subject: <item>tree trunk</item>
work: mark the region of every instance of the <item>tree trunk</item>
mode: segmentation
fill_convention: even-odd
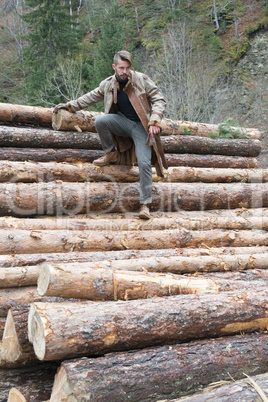
[[[89,132],[88,131],[81,133],[70,131],[61,132],[48,129],[2,126],[0,126],[0,145],[7,147],[56,148],[72,148],[102,150],[101,142],[97,133]],[[176,153],[183,154],[188,153],[193,154],[203,154],[226,155],[232,156],[255,157],[259,155],[261,151],[261,142],[258,140],[253,140],[239,139],[235,140],[229,139],[215,139],[193,136],[194,137],[184,136],[165,136],[161,138],[164,151],[168,153]]]
[[[177,399],[178,402],[204,402],[211,401],[232,402],[236,402],[240,400],[247,401],[267,401],[268,389],[268,373],[251,376],[248,374],[243,373],[242,379],[239,381],[232,382],[228,384],[220,386],[212,390],[210,386],[201,393],[197,393],[181,399]],[[256,374],[253,371],[252,374]]]
[[[3,336],[1,354],[2,359],[8,363],[24,363],[28,362],[32,360],[36,360],[32,344],[28,341],[28,321],[29,307],[23,306],[18,306],[17,308],[12,308],[8,311],[5,328]]]
[[[92,162],[103,155],[103,151],[99,150],[70,149],[34,148],[0,147],[0,160],[19,161],[48,162],[65,162],[69,163],[86,162]],[[221,155],[175,154],[166,154],[165,156],[168,166],[172,167],[173,166],[206,167],[222,168],[258,168],[258,163],[257,159],[250,157],[228,156]]]
[[[193,211],[184,211],[168,213],[151,212],[151,218],[149,221],[137,219],[136,215],[132,213],[120,214],[104,214],[76,215],[68,217],[26,218],[6,217],[0,217],[0,229],[7,229],[38,230],[106,230],[112,231],[129,230],[158,230],[177,229],[200,230],[223,229],[237,229],[242,230],[253,229],[268,230],[268,209],[264,208],[252,209],[248,210],[240,208],[239,209],[227,210]]]
[[[86,162],[92,162],[97,159],[103,155],[103,151],[95,150],[72,149],[30,148],[0,147],[0,160],[5,160],[23,162],[23,161],[44,162],[65,162],[69,163]],[[240,157],[241,161],[234,159],[234,161],[230,160],[231,161],[226,160],[226,167],[250,168],[254,168],[258,166],[257,161],[253,158],[241,158]],[[172,164],[176,163],[176,154]],[[220,165],[224,164],[224,160]]]
[[[0,103],[0,121],[2,122],[21,123],[52,127],[52,117],[53,109],[41,107],[37,107],[4,103]]]
[[[35,265],[45,263],[54,263],[58,264],[63,263],[79,263],[107,260],[124,259],[149,258],[154,256],[156,258],[160,257],[183,256],[206,256],[213,255],[216,257],[222,255],[232,255],[243,254],[241,255],[263,254],[268,253],[268,247],[259,246],[239,247],[219,247],[215,248],[206,246],[206,248],[182,248],[133,250],[133,249],[117,251],[80,252],[58,253],[26,254],[8,254],[0,256],[0,269],[14,267],[22,267]],[[206,245],[202,244],[202,247]]]
[[[8,396],[9,392],[12,387],[16,387],[18,389],[22,389],[26,390],[28,388],[32,394],[31,399],[26,399],[27,402],[40,402],[49,399],[51,393],[54,377],[57,370],[58,364],[53,363],[39,364],[35,366],[27,366],[15,369],[0,369],[0,401],[7,401]],[[42,389],[44,393],[41,400],[39,396]],[[15,402],[21,401],[16,399],[10,401]]]
[[[179,294],[191,294],[219,292],[223,290],[234,290],[249,287],[263,286],[267,285],[268,273],[263,274],[260,279],[258,274],[256,274],[257,281],[253,279],[253,273],[251,282],[242,280],[242,275],[236,275],[236,279],[233,279],[231,283],[229,279],[219,278],[214,280],[212,275],[208,278],[201,276],[197,277],[191,276],[156,273],[157,272],[184,272],[184,268],[176,270],[177,259],[172,258],[163,260],[162,269],[151,269],[152,273],[146,272],[146,260],[144,268],[141,260],[140,265],[137,264],[137,271],[144,269],[145,272],[139,272],[127,271],[129,260],[125,262],[125,270],[120,271],[115,269],[110,265],[111,269],[87,266],[86,264],[81,265],[61,266],[50,264],[45,264],[42,266],[38,280],[38,291],[41,295],[61,297],[89,299],[90,300],[127,300],[142,299],[167,296]],[[189,264],[190,269],[185,271],[195,273],[203,270],[193,270],[190,261]],[[172,260],[176,260],[174,266]]]
[[[234,156],[255,157],[259,155],[261,151],[261,142],[258,140],[253,140],[239,139],[235,140],[231,139],[222,139],[224,138],[215,139],[202,137],[176,136],[168,136],[160,138],[163,146],[164,151],[168,153],[179,153],[183,154],[187,153],[202,154],[225,155]]]
[[[267,310],[268,296],[266,287],[261,287],[256,291],[248,290],[218,293],[215,299],[215,294],[179,295],[144,300],[71,303],[33,303],[36,309],[29,323],[35,353],[40,360],[56,360],[76,357],[100,355],[108,352],[142,348],[157,345],[170,344],[208,337],[213,337],[236,334],[242,331],[249,332],[265,329],[268,325]]]
[[[44,215],[55,216],[85,214],[93,212],[112,213],[125,213],[129,211],[136,211],[140,209],[139,192],[139,184],[103,182],[95,183],[84,183],[51,182],[47,183],[0,183],[0,216],[29,216]],[[162,183],[153,183],[153,194],[152,211],[207,210],[245,208],[263,208],[268,207],[268,183],[229,183],[225,184],[217,183]]]
[[[230,377],[237,379],[243,378],[245,373],[249,375],[254,375],[258,373],[264,373],[267,368],[268,356],[267,343],[264,335],[256,334],[196,341],[179,345],[157,347],[128,352],[114,353],[99,358],[79,359],[62,362],[55,378],[50,401],[55,402],[72,399],[74,401],[88,400],[89,394],[92,401],[131,401],[135,402],[163,400],[170,400],[199,390],[213,382],[230,381]],[[226,393],[225,401],[229,401],[230,395]],[[236,392],[237,400],[241,397]]]
[[[100,113],[95,112],[83,111],[72,113],[65,110],[59,110],[57,114],[53,113],[52,120],[52,125],[55,130],[70,130],[95,131],[95,119]],[[194,136],[206,137],[215,132],[219,132],[219,126],[214,124],[199,123],[184,121],[179,121],[168,119],[162,119],[162,130],[161,135],[181,135],[187,132]],[[232,131],[240,138],[245,138],[245,136],[254,139],[261,139],[261,135],[258,129],[254,128],[242,128],[232,127]]]
[[[268,232],[255,230],[245,231],[212,230],[202,231],[169,230],[161,231],[116,231],[109,233],[105,231],[65,231],[45,230],[41,231],[7,230],[0,230],[0,231],[1,240],[0,247],[0,254],[7,254],[11,253],[22,254],[30,254],[33,250],[37,253],[55,253],[75,251],[103,251],[133,249],[140,250],[170,248],[199,247],[239,247],[262,246],[268,246]]]
[[[25,266],[23,267],[15,267],[1,268],[0,274],[1,280],[1,288],[11,288],[29,286],[33,286],[37,284],[37,280],[40,272],[40,266]]]
[[[67,182],[98,182],[102,181],[123,182],[137,182],[140,178],[138,167],[129,167],[121,165],[98,167],[92,164],[87,163],[69,164],[65,163],[43,162],[36,163],[30,162],[22,162],[0,161],[0,182],[44,182],[60,180]],[[209,183],[232,182],[263,183],[268,181],[268,169],[227,169],[205,168],[183,167],[171,167],[166,173],[165,181],[172,182],[204,182]],[[159,178],[153,168],[153,181],[159,181]]]
[[[218,168],[258,168],[258,162],[256,158],[250,157],[229,156],[225,155],[221,155],[183,154],[165,154],[165,156],[168,166],[172,167],[173,166],[203,167]],[[2,159],[1,156],[1,148],[0,151],[0,159]]]

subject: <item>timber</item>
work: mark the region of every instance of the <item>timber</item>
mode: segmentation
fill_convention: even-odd
[[[35,353],[40,360],[56,360],[76,357],[101,355],[109,352],[136,349],[152,346],[178,343],[208,337],[224,336],[237,334],[242,331],[246,333],[265,329],[268,324],[267,311],[266,307],[268,300],[267,287],[260,286],[257,291],[245,290],[239,291],[221,292],[216,295],[211,293],[169,296],[142,300],[93,302],[89,301],[73,303],[33,303],[35,309],[28,324]]]
[[[0,121],[2,122],[31,124],[35,125],[46,126],[51,127],[53,109],[51,108],[37,107],[21,105],[6,103],[0,103]]]
[[[0,146],[9,147],[54,148],[72,148],[85,149],[102,150],[101,142],[97,133],[87,131],[82,133],[71,131],[55,131],[51,129],[39,128],[0,126]],[[244,139],[215,139],[203,137],[191,136],[163,136],[161,140],[165,153],[194,154],[208,154],[247,157],[255,157],[260,154],[262,146],[260,140]]]
[[[55,402],[67,400],[72,396],[72,401],[82,401],[90,397],[91,400],[106,401],[121,400],[138,401],[169,400],[198,391],[212,383],[220,381],[230,381],[230,376],[236,380],[245,377],[244,372],[248,375],[254,375],[265,372],[267,368],[268,356],[267,343],[264,334],[225,337],[195,341],[179,345],[156,347],[128,352],[121,352],[109,354],[99,358],[76,359],[62,362],[55,378],[50,401]],[[238,401],[240,396],[236,392],[237,399],[232,401]],[[229,394],[227,398],[222,400],[229,401]]]
[[[28,339],[28,333],[27,329],[28,319],[29,307],[23,306],[18,306],[15,308],[11,308],[8,312],[3,336],[2,343],[1,355],[2,359],[8,363],[24,363],[29,362],[36,359],[32,345]]]
[[[104,152],[100,150],[62,148],[64,149],[42,148],[30,148],[8,147],[0,147],[0,160],[18,161],[49,162],[65,162],[69,163],[86,162],[92,162],[102,156]],[[248,168],[258,168],[258,162],[256,158],[250,157],[228,156],[218,155],[166,154],[165,156],[168,166],[180,166],[199,167],[230,168]]]
[[[97,116],[101,114],[101,113],[85,111],[80,111],[75,113],[71,113],[65,110],[59,110],[57,114],[53,113],[52,120],[52,127],[56,130],[72,130],[91,131],[96,129],[94,123]],[[215,124],[200,123],[184,121],[179,121],[168,119],[164,119],[161,121],[162,127],[162,131],[161,135],[182,135],[185,133],[185,129],[194,136],[208,136],[215,132],[219,132],[219,126]],[[232,127],[231,130],[240,138],[248,137],[255,139],[261,139],[261,135],[258,129],[252,128],[242,128]]]
[[[208,278],[204,276],[195,277],[191,276],[158,273],[154,272],[146,272],[146,262],[144,267],[141,261],[141,267],[145,272],[122,271],[96,267],[92,268],[85,266],[73,265],[64,267],[50,264],[43,264],[38,280],[38,285],[37,289],[40,295],[95,300],[129,300],[168,296],[179,294],[215,293],[226,289],[231,290],[249,287],[252,289],[257,286],[265,286],[268,276],[268,270],[261,275],[256,275],[258,282],[254,280],[254,274],[252,274],[250,283],[242,279],[244,277],[238,273],[231,281],[220,277],[213,279],[213,275]],[[176,270],[171,262],[165,272],[175,272]],[[125,269],[129,269],[127,263]],[[155,271],[159,271],[156,267]],[[197,272],[203,271],[199,269]],[[266,266],[268,269],[268,262]]]
[[[37,281],[40,271],[40,266],[25,266],[23,267],[15,267],[1,268],[0,277],[1,275],[1,288],[11,288],[27,286],[32,286],[36,285]]]
[[[136,183],[125,183],[99,182],[72,183],[64,182],[59,183],[55,181],[46,183],[0,183],[0,216],[16,216],[27,217],[39,215],[60,216],[70,214],[74,215],[94,212],[111,213],[124,213],[130,211],[136,211],[140,210],[139,187]],[[162,183],[153,183],[153,194],[152,211],[206,210],[219,209],[252,208],[263,208],[268,207],[268,183]]]
[[[0,340],[2,340],[2,338],[3,334],[6,321],[6,318],[4,317],[0,317]],[[1,355],[1,346],[0,348],[0,357]],[[1,357],[0,360],[1,362]]]
[[[136,182],[140,179],[138,167],[129,167],[122,165],[98,167],[89,163],[81,163],[71,164],[65,163],[43,162],[36,163],[30,162],[20,162],[0,161],[0,182],[27,182],[50,181],[59,180],[67,182],[98,182],[102,181],[123,182]],[[172,182],[204,182],[209,183],[234,182],[261,183],[268,182],[268,169],[228,169],[181,167],[170,167],[165,175],[165,181]],[[156,174],[155,169],[153,169],[153,181],[159,181],[159,177]]]
[[[110,233],[105,231],[67,231],[44,230],[40,231],[10,230],[0,229],[1,240],[0,247],[0,254],[16,253],[17,254],[29,254],[33,249],[37,253],[54,253],[76,251],[103,251],[133,249],[142,250],[151,249],[197,247],[204,245],[208,247],[247,247],[260,245],[263,246],[268,246],[268,233],[260,230],[246,230],[236,231],[219,229],[202,231],[173,230],[157,231],[115,231]]]
[[[268,253],[268,247],[261,246],[237,247],[206,247],[203,243],[201,248],[181,248],[136,250],[134,249],[116,251],[116,250],[109,251],[85,252],[84,253],[73,251],[69,253],[56,253],[24,254],[10,254],[0,255],[0,269],[14,267],[22,267],[38,265],[46,262],[59,264],[64,263],[80,263],[106,260],[146,258],[154,257],[189,256],[206,256],[213,255],[216,257],[220,255],[232,255],[243,254],[241,255],[263,254]]]
[[[268,373],[261,374],[252,376],[244,373],[244,379],[242,376],[242,379],[237,381],[231,382],[225,381],[229,384],[219,386],[213,390],[209,387],[201,392],[196,393],[192,395],[176,399],[177,402],[205,402],[210,401],[233,402],[237,402],[239,399],[245,401],[266,401],[267,399],[266,395],[268,395]]]

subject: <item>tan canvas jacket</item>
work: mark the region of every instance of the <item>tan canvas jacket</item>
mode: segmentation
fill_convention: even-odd
[[[141,121],[147,133],[150,125],[158,125],[161,129],[161,122],[166,105],[166,101],[160,91],[152,80],[147,76],[139,72],[131,71],[129,80],[124,89],[128,96],[130,101]],[[118,84],[115,75],[109,77],[100,83],[99,87],[82,96],[75,100],[68,102],[68,107],[70,111],[74,112],[88,107],[103,100],[104,100],[105,114],[117,112],[117,96]],[[159,134],[152,139],[148,138],[146,143],[153,147],[154,151],[152,160],[152,164],[155,164],[158,174],[163,177],[163,167],[167,169],[167,166]],[[119,159],[119,163],[134,164],[133,140],[127,138],[114,136],[114,140],[121,154]]]

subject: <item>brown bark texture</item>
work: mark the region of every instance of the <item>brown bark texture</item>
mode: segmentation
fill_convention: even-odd
[[[5,328],[2,341],[1,354],[2,359],[8,363],[17,363],[19,362],[24,364],[34,360],[36,360],[32,344],[28,341],[28,319],[29,307],[23,306],[17,306],[16,308],[12,308],[8,311]]]
[[[103,155],[103,151],[98,150],[76,149],[64,149],[42,148],[30,148],[8,147],[0,147],[0,160],[4,160],[22,162],[26,161],[41,162],[65,162],[69,163],[86,162],[92,162],[97,159]],[[245,158],[241,157],[241,162],[238,158],[233,160],[233,163],[231,159],[229,163],[226,159],[225,165],[221,163],[221,167],[256,168],[258,165],[256,158]],[[172,159],[172,164],[176,163],[176,154],[174,159]]]
[[[4,317],[0,317],[0,340],[2,340],[2,338],[3,334],[6,321],[6,318]],[[0,350],[1,352],[1,347]]]
[[[71,131],[60,132],[49,129],[39,128],[0,126],[0,145],[6,147],[24,147],[39,148],[68,148],[83,149],[102,150],[101,142],[97,133],[87,131],[82,133]],[[166,136],[161,138],[163,148],[166,153],[193,154],[205,154],[250,157],[255,157],[259,155],[262,149],[261,142],[257,140],[238,139],[234,140],[230,139],[215,139],[202,137],[176,136]]]
[[[53,113],[52,120],[52,125],[55,130],[77,130],[88,131],[95,130],[95,126],[94,124],[96,117],[101,114],[97,112],[81,111],[75,113],[71,113],[65,110],[60,110],[57,114]],[[161,135],[183,135],[186,129],[191,135],[198,136],[208,136],[215,132],[219,132],[219,126],[215,124],[211,124],[183,121],[179,121],[168,119],[162,119],[162,130]],[[247,137],[257,139],[261,139],[261,135],[258,129],[254,128],[242,128],[232,127],[232,131],[240,138]]]
[[[28,106],[6,103],[0,103],[0,122],[21,123],[30,124],[43,126],[47,126],[51,127],[52,123],[52,117],[53,109],[49,108]]]
[[[30,148],[8,147],[0,147],[0,160],[18,161],[49,162],[65,162],[69,163],[86,162],[92,162],[102,156],[104,152],[100,150],[80,149],[62,148],[64,149],[42,148]],[[165,156],[168,166],[177,166],[221,168],[238,168],[243,169],[258,168],[258,162],[256,158],[250,157],[228,156],[224,155],[172,154],[166,154]]]
[[[83,214],[95,212],[110,213],[125,213],[131,211],[136,211],[140,210],[139,191],[139,183],[114,183],[110,182],[86,183],[49,182],[47,183],[0,183],[0,216],[16,216],[27,217],[41,215],[57,216]],[[268,204],[268,183],[165,183],[153,183],[153,194],[152,211],[206,210],[219,209],[252,208],[266,208]]]
[[[22,368],[12,369],[0,369],[0,400],[4,402],[8,400],[8,396],[11,388],[15,387],[22,390],[26,390],[28,388],[32,394],[28,402],[42,402],[49,399],[51,393],[54,377],[57,370],[58,365],[54,363],[46,363],[44,364],[40,364],[33,366],[26,366]],[[43,396],[39,393],[43,390]]]
[[[225,385],[220,386],[212,390],[210,386],[202,392],[176,399],[177,402],[207,402],[211,401],[232,402],[236,402],[243,399],[243,402],[253,402],[251,401],[259,402],[266,401],[268,393],[268,373],[251,376],[247,374],[243,373],[241,380],[235,381]]]
[[[127,300],[142,299],[167,296],[179,294],[190,294],[209,293],[246,288],[250,286],[251,290],[259,286],[268,286],[268,271],[264,270],[264,274],[260,276],[256,275],[257,280],[253,280],[254,274],[252,274],[250,283],[242,279],[242,275],[236,275],[236,279],[227,279],[220,277],[214,279],[212,274],[208,279],[204,275],[194,276],[179,275],[150,272],[122,271],[104,268],[91,268],[78,266],[65,267],[49,264],[44,264],[41,269],[38,281],[38,291],[41,295],[72,298],[79,298],[93,300]],[[165,271],[173,271],[173,266]],[[266,261],[268,260],[268,256],[266,256]],[[268,263],[266,265],[268,269]]]
[[[268,234],[266,231],[252,230],[229,231],[220,229],[201,231],[169,230],[161,231],[116,231],[112,232],[100,231],[57,231],[53,230],[31,231],[20,230],[18,229],[8,230],[0,229],[1,240],[0,247],[0,254],[30,254],[33,249],[37,253],[55,253],[75,251],[103,251],[133,249],[141,250],[152,249],[196,247],[234,247],[268,246]]]
[[[231,376],[235,379],[243,378],[245,373],[249,375],[266,372],[268,360],[268,351],[265,335],[255,334],[241,336],[223,337],[216,339],[209,339],[178,345],[157,347],[134,351],[109,354],[103,357],[83,359],[67,360],[62,363],[55,377],[50,402],[58,402],[72,396],[74,401],[138,401],[168,400],[198,391],[212,382],[229,381]]]
[[[237,247],[207,247],[203,244],[200,248],[175,248],[135,250],[137,249],[104,251],[84,252],[75,251],[67,253],[56,253],[24,254],[10,254],[0,255],[0,269],[14,267],[23,267],[41,264],[44,263],[54,263],[58,264],[65,263],[87,263],[95,261],[110,260],[132,259],[141,258],[160,257],[183,256],[206,256],[235,255],[240,254],[244,255],[261,254],[268,254],[268,247],[261,246]]]
[[[40,272],[40,266],[25,266],[23,267],[15,267],[1,268],[0,274],[1,282],[1,288],[11,288],[29,286],[33,286],[37,284],[37,280]]]
[[[266,329],[268,325],[267,310],[268,294],[267,287],[261,287],[256,291],[247,290],[218,293],[216,299],[214,294],[180,295],[141,300],[68,303],[34,303],[35,311],[29,323],[35,353],[40,360],[55,360],[76,357],[100,355],[108,352],[134,349],[157,345],[170,344],[203,338],[232,335],[245,331],[245,333]]]
[[[108,182],[137,182],[140,178],[138,167],[128,167],[123,165],[105,166],[101,168],[89,163],[79,163],[73,164],[53,162],[22,162],[0,161],[0,182],[29,182],[52,181],[59,180],[67,182],[97,182],[101,181]],[[229,169],[182,167],[170,167],[165,175],[164,181],[171,182],[204,182],[209,183],[234,182],[261,183],[268,182],[268,169]],[[159,178],[153,168],[153,181],[159,181]]]

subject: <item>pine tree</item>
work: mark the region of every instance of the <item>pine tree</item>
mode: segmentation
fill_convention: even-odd
[[[51,72],[55,66],[57,57],[59,54],[63,55],[75,53],[78,49],[78,32],[75,20],[75,16],[71,15],[68,7],[60,0],[26,0],[26,4],[34,9],[23,16],[23,20],[28,24],[29,32],[25,37],[28,44],[24,52],[27,71],[26,84],[26,91],[30,102],[34,101],[36,91],[40,89],[45,81],[47,74]]]

